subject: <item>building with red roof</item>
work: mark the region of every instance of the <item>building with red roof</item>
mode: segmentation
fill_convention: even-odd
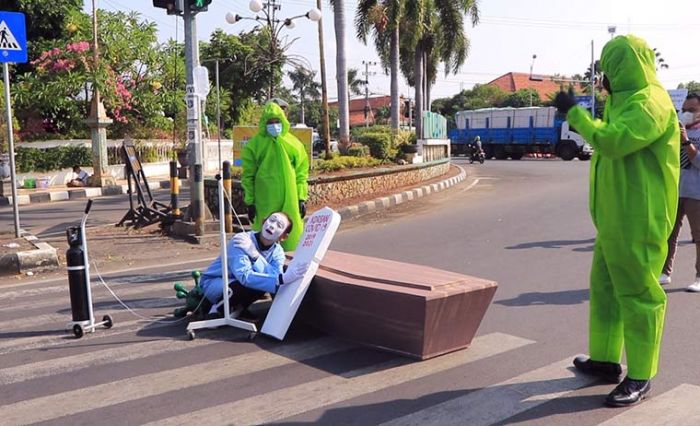
[[[552,76],[540,75],[533,75],[530,79],[530,74],[524,73],[510,72],[491,81],[486,85],[496,86],[506,92],[513,93],[523,89],[534,89],[539,95],[541,101],[547,101],[551,95],[557,93],[560,89],[560,84],[552,79]]]

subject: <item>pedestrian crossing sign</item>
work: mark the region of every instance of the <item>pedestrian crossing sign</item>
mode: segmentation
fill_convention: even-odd
[[[25,16],[23,13],[11,12],[4,12],[0,11],[0,63],[12,62],[13,63],[23,63],[27,62],[27,46]]]

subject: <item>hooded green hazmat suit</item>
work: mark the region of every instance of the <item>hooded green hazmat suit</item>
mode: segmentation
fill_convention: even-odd
[[[271,102],[265,106],[257,134],[249,140],[242,151],[242,186],[244,190],[244,201],[246,205],[255,205],[256,211],[255,219],[252,225],[252,230],[259,231],[265,218],[275,212],[284,211],[293,222],[293,228],[286,240],[281,243],[285,251],[295,250],[303,231],[304,224],[299,211],[299,201],[308,199],[308,181],[309,159],[303,144],[289,132],[290,125],[282,109],[276,104]],[[273,118],[279,119],[282,124],[282,133],[276,137],[269,135],[266,128],[267,122]]]
[[[644,41],[634,36],[618,36],[606,44],[602,52],[601,67],[610,82],[611,93],[607,98],[603,121],[594,119],[582,107],[574,107],[567,114],[568,122],[596,149],[591,161],[589,208],[597,232],[590,279],[590,300],[589,347],[591,360],[620,363],[624,344],[628,366],[628,378],[646,381],[656,375],[667,297],[657,281],[667,254],[667,241],[675,221],[678,197],[680,135],[677,116],[669,95],[656,78],[655,55]]]

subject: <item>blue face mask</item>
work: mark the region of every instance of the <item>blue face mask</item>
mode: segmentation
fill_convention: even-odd
[[[276,137],[280,135],[283,127],[281,123],[275,123],[273,124],[267,124],[266,127],[267,133],[271,136]]]

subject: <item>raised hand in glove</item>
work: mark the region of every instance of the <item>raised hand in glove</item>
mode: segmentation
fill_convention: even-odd
[[[282,278],[280,284],[281,285],[289,284],[298,280],[305,274],[308,269],[309,265],[308,263],[298,263],[296,264],[290,264],[286,271],[282,274]]]
[[[255,218],[256,214],[256,209],[254,204],[247,206],[247,213],[249,221],[252,224]]]
[[[554,105],[561,114],[567,114],[569,110],[573,107],[577,105],[577,102],[574,95],[573,89],[569,89],[568,93],[561,90],[556,96],[554,100]]]
[[[249,234],[245,233],[237,233],[232,239],[234,246],[235,247],[239,248],[245,252],[249,258],[253,261],[257,260],[260,256],[260,254],[256,247],[254,243],[251,239]]]
[[[306,209],[305,200],[299,200],[299,210],[302,220],[306,215]]]

